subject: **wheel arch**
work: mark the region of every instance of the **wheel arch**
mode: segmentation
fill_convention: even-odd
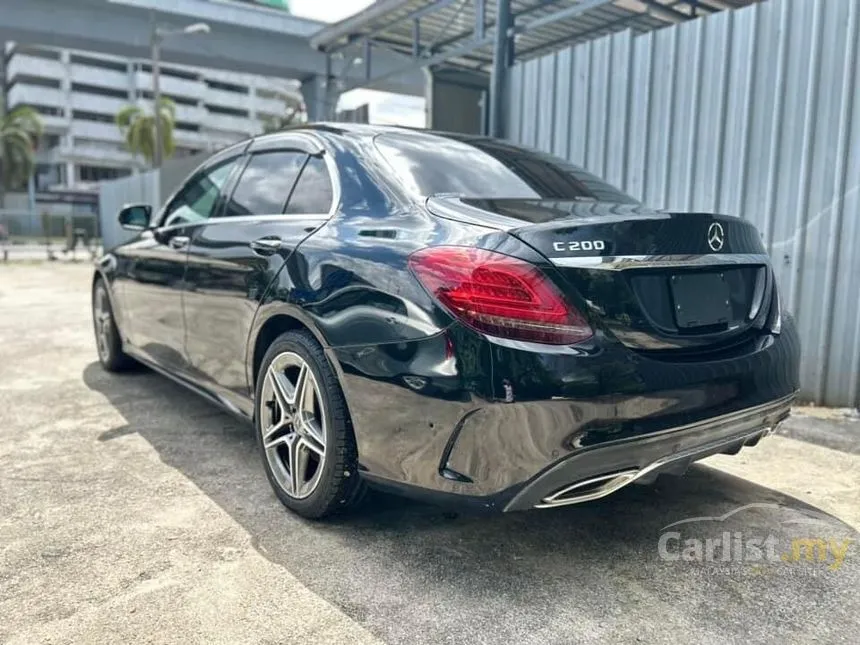
[[[92,300],[96,285],[100,281],[104,283],[115,322],[118,328],[123,321],[123,313],[117,305],[116,298],[113,289],[113,281],[110,277],[114,267],[114,260],[109,256],[107,256],[95,263],[91,284],[90,293]]]
[[[268,306],[264,305],[256,316],[248,342],[246,353],[246,374],[252,399],[255,395],[257,374],[263,358],[268,348],[277,337],[286,332],[297,330],[305,330],[311,333],[323,349],[331,367],[334,371],[340,386],[343,387],[343,373],[342,368],[325,338],[308,317],[298,308],[282,303],[273,303]]]

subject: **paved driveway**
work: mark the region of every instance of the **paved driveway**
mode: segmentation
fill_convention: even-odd
[[[89,270],[83,265],[17,265],[0,266],[0,643],[49,643],[580,643],[855,642],[860,610],[860,543],[854,527],[860,525],[860,460],[850,441],[839,450],[778,436],[732,459],[719,457],[682,478],[666,478],[653,487],[632,487],[614,498],[585,506],[491,517],[453,516],[435,508],[375,494],[358,513],[323,523],[306,522],[282,510],[266,483],[248,427],[147,370],[120,376],[107,375],[97,366],[89,319]],[[751,558],[750,539],[775,544],[776,561]],[[666,528],[679,520],[727,515]],[[664,559],[657,548],[664,535]]]

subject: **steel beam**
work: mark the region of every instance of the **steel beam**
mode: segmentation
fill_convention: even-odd
[[[474,34],[474,40],[482,40],[485,36],[485,29],[486,11],[485,0],[474,0],[475,25]]]
[[[503,136],[503,115],[506,80],[510,63],[509,31],[513,26],[511,11],[510,0],[497,0],[497,17],[494,44],[494,53],[490,87],[489,126],[489,136],[499,137]]]
[[[371,39],[381,34],[392,27],[406,21],[416,21],[427,15],[443,9],[460,0],[436,0],[433,4],[423,7],[408,14],[394,21],[387,23],[383,27],[379,27],[365,34],[359,35],[355,40],[328,48],[323,45],[320,46],[327,51],[333,53],[347,48],[366,39]]]
[[[530,6],[520,11],[513,14],[513,19],[514,23],[518,22],[519,18],[540,9],[544,9],[562,0],[544,0],[542,3]],[[438,46],[443,47],[455,43],[470,36],[470,31],[463,31],[447,39],[440,42]],[[494,28],[496,23],[494,22],[487,24],[485,19],[485,33],[487,28]],[[485,0],[475,0],[480,2],[485,5]]]
[[[371,87],[381,82],[397,76],[401,74],[406,74],[418,69],[427,67],[445,62],[451,59],[466,55],[478,49],[488,46],[493,43],[493,37],[485,37],[484,41],[471,41],[461,46],[430,57],[416,59],[401,67],[393,69],[372,79],[366,83],[359,82],[347,85],[343,90],[344,92],[363,87]]]
[[[585,0],[578,4],[535,19],[521,25],[517,25],[513,30],[517,33],[524,33],[565,20],[576,17],[586,12],[607,4],[611,4],[614,0]]]
[[[412,47],[412,53],[413,57],[417,58],[421,55],[421,51],[420,36],[421,32],[420,27],[420,18],[415,18],[413,22],[412,35],[413,40]]]

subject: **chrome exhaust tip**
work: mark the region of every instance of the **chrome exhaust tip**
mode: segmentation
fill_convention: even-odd
[[[574,483],[542,499],[542,503],[537,505],[536,508],[549,508],[574,504],[595,500],[609,495],[632,482],[643,474],[644,470],[634,469],[628,469],[609,473]]]
[[[587,502],[605,497],[638,480],[645,482],[661,473],[672,469],[673,465],[685,462],[684,468],[691,463],[695,452],[703,452],[702,457],[723,452],[738,452],[744,446],[753,446],[762,438],[773,433],[782,420],[760,426],[750,434],[712,445],[704,450],[700,447],[687,452],[677,453],[657,460],[644,467],[614,471],[573,483],[543,498],[534,508],[551,508]]]

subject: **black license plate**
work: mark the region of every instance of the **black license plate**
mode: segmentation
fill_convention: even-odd
[[[731,310],[728,286],[721,273],[673,275],[669,280],[673,299],[675,319],[679,328],[686,329],[728,323],[731,317]]]

